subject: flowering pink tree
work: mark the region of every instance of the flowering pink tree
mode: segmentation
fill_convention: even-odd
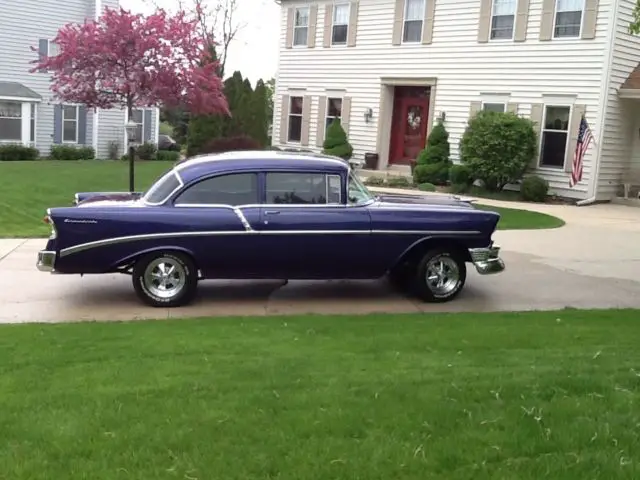
[[[54,41],[58,48],[58,55],[37,60],[32,71],[45,70],[52,72],[52,90],[56,98],[63,102],[83,104],[91,108],[126,108],[131,119],[132,108],[165,105],[169,107],[181,105],[194,114],[229,114],[228,107],[223,91],[222,81],[216,73],[219,63],[210,57],[210,51],[199,33],[197,19],[189,20],[183,11],[171,17],[162,8],[150,16],[136,15],[122,9],[106,9],[100,20],[77,24],[69,24],[60,29]]]

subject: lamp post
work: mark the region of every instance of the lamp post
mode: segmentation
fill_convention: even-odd
[[[125,129],[126,131],[129,148],[128,157],[129,155],[129,188],[131,193],[133,193],[135,189],[134,186],[134,172],[135,152],[135,148],[133,143],[136,139],[137,124],[132,120],[134,119],[129,118],[125,125]]]

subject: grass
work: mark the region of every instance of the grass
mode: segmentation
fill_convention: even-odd
[[[338,479],[531,479],[640,478],[640,436],[640,334],[637,327],[639,310],[582,311],[568,310],[555,312],[473,314],[276,317],[50,325],[17,325],[0,327],[0,478],[13,480],[78,479]]]
[[[0,162],[0,237],[45,237],[49,235],[49,227],[41,221],[48,207],[71,205],[74,193],[81,191],[128,191],[128,163],[116,161],[38,161],[36,162]],[[563,225],[563,221],[555,217],[531,211],[492,207],[480,206],[478,207],[498,211],[502,216],[498,229],[528,229],[553,228]],[[172,166],[168,162],[139,162],[136,166],[136,190],[145,190],[163,173]]]

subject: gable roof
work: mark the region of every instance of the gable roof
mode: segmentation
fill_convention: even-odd
[[[14,82],[0,81],[0,98],[7,97],[41,100],[43,98],[38,93],[18,82]]]
[[[640,89],[640,63],[629,75],[624,83],[621,85],[620,89],[626,89],[631,90]]]

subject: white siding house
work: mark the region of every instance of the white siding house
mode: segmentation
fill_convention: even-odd
[[[48,156],[52,145],[65,144],[93,146],[98,158],[108,158],[111,145],[116,146],[120,156],[124,153],[126,144],[125,129],[125,111],[120,109],[94,111],[82,105],[61,105],[55,101],[50,90],[51,79],[49,72],[29,72],[33,67],[32,61],[44,56],[55,54],[56,48],[53,40],[61,27],[68,23],[79,23],[99,17],[106,7],[119,8],[119,0],[2,0],[0,19],[0,143],[17,143],[36,146],[42,156]],[[158,110],[152,108],[136,114],[142,119],[143,141],[157,142],[158,120]]]
[[[552,193],[579,200],[609,200],[617,194],[633,161],[640,168],[640,95],[620,88],[640,61],[640,39],[627,33],[634,0],[281,0],[281,32],[272,143],[320,150],[329,116],[340,116],[359,160],[368,152],[379,154],[379,170],[404,168],[423,146],[435,118],[443,118],[450,135],[452,159],[458,160],[458,145],[470,116],[481,108],[513,111],[533,119],[540,128],[540,153],[531,168],[550,181]],[[585,115],[595,138],[585,157],[583,179],[571,189],[568,184],[581,115]]]

